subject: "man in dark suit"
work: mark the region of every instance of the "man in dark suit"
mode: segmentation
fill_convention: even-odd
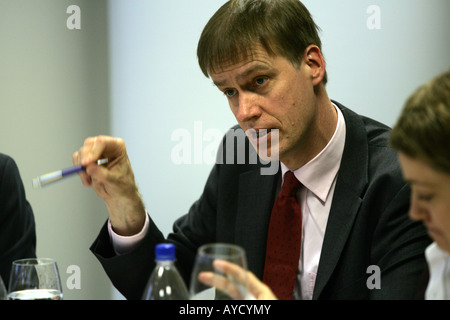
[[[337,102],[329,99],[325,86],[327,79],[317,28],[307,9],[298,0],[268,1],[235,0],[225,3],[210,20],[204,29],[198,45],[199,64],[203,71],[226,96],[240,129],[247,134],[245,164],[237,164],[241,149],[225,140],[220,153],[224,158],[214,166],[199,200],[193,204],[188,213],[175,222],[173,232],[166,240],[146,212],[137,188],[124,143],[121,139],[103,136],[87,138],[83,147],[73,155],[73,163],[87,166],[86,172],[81,174],[83,183],[94,188],[98,195],[105,200],[110,217],[91,249],[96,255],[114,284],[129,299],[139,299],[154,264],[153,248],[158,242],[169,241],[176,245],[178,266],[185,280],[189,282],[195,255],[199,245],[214,242],[236,243],[246,249],[250,269],[259,279],[263,278],[271,210],[286,172],[292,171],[302,185],[296,196],[301,207],[302,221],[298,267],[293,299],[413,299],[421,271],[425,267],[424,250],[430,241],[423,226],[408,219],[409,190],[403,181],[395,152],[388,147],[390,128],[380,123],[358,115]],[[248,161],[255,149],[264,160],[271,160],[268,166]],[[95,162],[101,156],[113,160],[107,168],[96,167]],[[273,174],[263,174],[262,168],[274,167]],[[374,271],[379,278],[374,286],[370,277]],[[232,150],[235,160],[230,163],[228,155]]]
[[[6,287],[8,287],[9,278],[12,262],[15,260],[23,258],[32,258],[36,257],[35,252],[36,243],[35,224],[32,208],[26,198],[25,192],[18,168],[14,160],[7,155],[0,153],[0,274],[4,282]]]

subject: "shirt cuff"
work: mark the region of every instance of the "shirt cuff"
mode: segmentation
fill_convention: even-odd
[[[111,223],[108,218],[108,229],[113,248],[116,254],[119,255],[129,253],[135,249],[139,245],[141,241],[145,236],[148,230],[149,226],[149,217],[147,211],[144,225],[141,231],[135,235],[129,236],[123,236],[119,235],[113,231]]]

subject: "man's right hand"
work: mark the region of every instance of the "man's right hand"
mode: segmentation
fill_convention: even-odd
[[[73,164],[77,166],[81,165],[86,167],[86,170],[79,173],[82,183],[87,187],[91,186],[100,198],[104,200],[108,210],[111,223],[114,232],[122,236],[131,236],[141,231],[145,220],[145,208],[137,186],[135,182],[134,175],[127,153],[125,144],[123,139],[106,136],[88,137],[81,148],[72,155]],[[108,158],[108,164],[104,166],[97,165],[97,159]]]

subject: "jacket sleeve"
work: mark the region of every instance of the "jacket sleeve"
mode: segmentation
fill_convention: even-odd
[[[24,188],[18,168],[14,160],[6,155],[0,154],[0,274],[6,286],[8,285],[11,265],[14,260],[25,258],[32,258],[36,257],[35,249],[36,247],[36,241],[35,222],[32,208],[26,197]]]
[[[214,168],[211,173],[201,197],[191,207],[188,214],[181,216],[174,224],[172,231],[167,240],[150,217],[149,228],[144,238],[134,250],[126,254],[116,255],[113,249],[106,222],[90,249],[97,258],[115,287],[129,300],[141,299],[145,286],[154,267],[154,248],[158,243],[167,242],[175,243],[176,249],[176,265],[188,286],[195,256],[199,243],[204,242],[206,234],[214,235],[214,222],[210,221],[215,215],[214,206],[215,200],[214,183],[216,168]]]

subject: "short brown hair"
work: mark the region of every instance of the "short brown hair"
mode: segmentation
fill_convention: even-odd
[[[235,64],[252,55],[252,46],[261,45],[270,55],[279,55],[299,66],[305,50],[311,44],[317,45],[321,50],[321,41],[318,34],[320,29],[315,23],[306,7],[298,0],[231,0],[224,4],[211,18],[203,30],[198,44],[197,53],[199,64],[203,73],[208,77],[210,71],[217,71],[225,64]],[[326,72],[322,82],[326,85],[327,79]]]
[[[435,169],[450,174],[450,69],[417,89],[407,100],[400,116],[396,124],[393,129],[390,140],[392,147],[410,157],[422,159]]]

